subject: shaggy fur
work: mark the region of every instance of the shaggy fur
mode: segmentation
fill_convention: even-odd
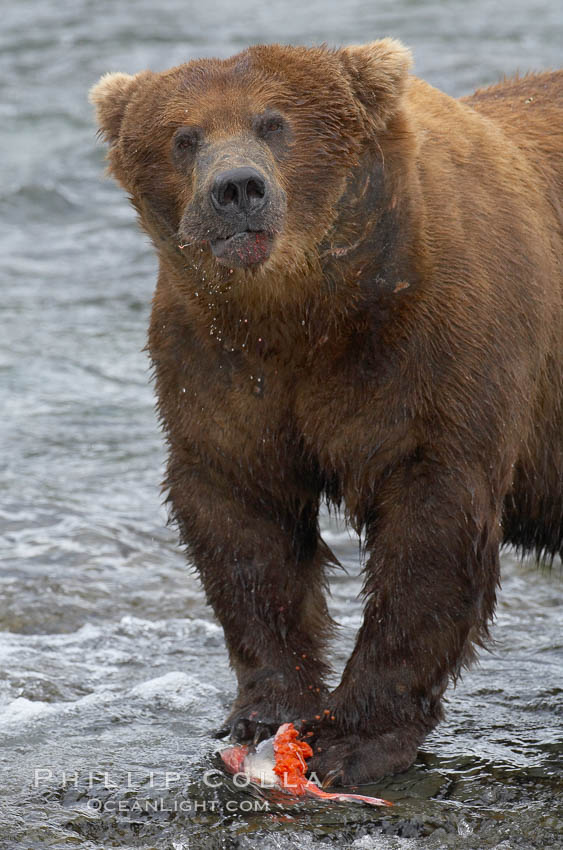
[[[226,61],[198,60],[163,73],[105,75],[92,92],[103,137],[110,143],[109,170],[129,194],[159,255],[160,269],[149,334],[159,408],[170,451],[166,484],[173,515],[223,630],[240,688],[227,727],[239,739],[258,737],[284,720],[303,719],[315,736],[314,771],[339,783],[359,783],[409,767],[424,736],[440,721],[443,690],[487,636],[499,574],[499,547],[504,541],[552,559],[563,547],[563,402],[562,181],[563,73],[546,73],[510,80],[457,102],[409,74],[410,54],[399,42],[388,40],[337,50],[270,45],[250,48]],[[331,629],[324,596],[325,568],[335,560],[319,536],[318,511],[322,499],[341,508],[366,541],[364,622],[338,688],[327,693],[324,651]],[[263,173],[268,194],[261,227],[272,235],[273,249],[265,261],[231,269],[218,264],[209,245],[230,234],[209,201],[210,186],[219,170],[249,165]]]

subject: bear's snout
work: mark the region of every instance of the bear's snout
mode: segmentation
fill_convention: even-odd
[[[243,139],[230,139],[220,145],[210,145],[196,163],[195,191],[185,207],[177,234],[184,243],[205,242],[209,244],[212,255],[217,262],[230,268],[244,268],[257,267],[266,262],[273,251],[277,236],[283,227],[287,205],[285,193],[277,176],[274,165],[257,145],[251,146]]]
[[[220,172],[211,183],[210,196],[212,206],[222,220],[224,227],[231,233],[225,238],[210,239],[210,244],[213,254],[219,263],[230,266],[247,267],[260,264],[269,258],[273,243],[273,235],[262,213],[269,199],[268,186],[265,178],[255,167],[243,166]]]
[[[244,214],[257,213],[265,206],[267,198],[267,188],[265,179],[257,170],[251,167],[240,167],[220,173],[215,179],[211,187],[211,201],[218,213],[225,216]]]

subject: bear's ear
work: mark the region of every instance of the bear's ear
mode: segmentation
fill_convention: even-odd
[[[408,71],[412,63],[412,53],[400,42],[390,37],[363,45],[353,45],[339,50],[345,70],[349,77],[354,93],[365,108],[376,129],[382,130],[396,111],[407,80]]]
[[[137,84],[139,75],[131,75],[123,73],[105,73],[91,89],[89,95],[89,100],[96,108],[97,119],[102,135],[107,142],[114,143],[118,138],[122,121],[126,107]]]

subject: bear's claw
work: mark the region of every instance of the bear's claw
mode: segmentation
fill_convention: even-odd
[[[237,714],[232,720],[227,722],[221,732],[226,731],[221,737],[225,737],[229,735],[230,739],[238,743],[245,744],[251,743],[255,746],[263,740],[273,736],[283,721],[260,719],[257,712],[245,712],[244,715]]]
[[[374,737],[360,735],[351,735],[339,738],[332,736],[324,737],[320,735],[315,738],[313,746],[314,754],[308,764],[308,774],[314,774],[326,786],[336,787],[365,784],[380,780],[384,776],[404,772],[412,765],[416,757],[419,737],[413,738],[409,731],[397,730]]]

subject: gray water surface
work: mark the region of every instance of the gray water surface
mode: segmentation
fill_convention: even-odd
[[[0,345],[2,503],[1,507],[0,708],[0,848],[45,848],[268,848],[553,848],[562,846],[562,582],[559,562],[550,574],[505,554],[494,645],[449,695],[447,719],[427,740],[413,769],[370,790],[395,801],[392,811],[264,798],[224,780],[215,788],[206,783],[206,772],[217,766],[216,743],[211,736],[235,692],[222,637],[159,505],[164,451],[155,418],[144,342],[157,263],[121,192],[103,177],[103,148],[98,143],[86,92],[104,71],[162,69],[198,56],[226,56],[255,41],[344,44],[394,34],[415,49],[416,73],[455,96],[511,73],[561,65],[563,10],[558,0],[501,2],[285,2],[194,3],[181,1],[5,0],[0,7],[0,123],[3,141],[0,162],[0,253],[3,318]],[[334,574],[332,611],[343,627],[333,658],[337,669],[351,648],[360,617],[357,543],[339,526],[324,519],[325,536],[350,574]]]

